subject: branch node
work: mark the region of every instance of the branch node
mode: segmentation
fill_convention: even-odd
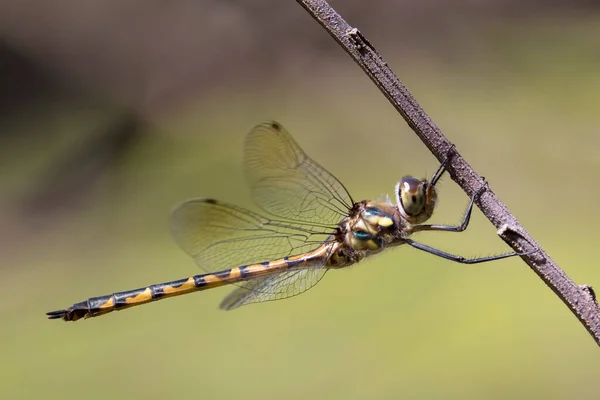
[[[518,228],[510,224],[506,223],[505,223],[497,230],[497,234],[504,240],[509,239],[512,241],[516,241],[515,238],[519,238],[524,239],[523,233],[519,232]],[[522,250],[524,249],[519,249]]]
[[[588,297],[588,298],[596,304],[597,307],[598,305],[598,303],[595,292],[592,286],[585,284],[581,285],[578,286],[582,289],[582,290]]]
[[[367,48],[369,48],[375,52],[375,48],[371,44],[358,29],[355,27],[350,29],[346,33],[352,43],[357,50],[362,53],[366,52]]]

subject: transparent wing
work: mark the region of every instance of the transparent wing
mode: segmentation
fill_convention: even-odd
[[[247,136],[245,146],[245,169],[248,181],[252,189],[254,200],[263,210],[278,217],[318,225],[337,225],[348,213],[353,204],[353,200],[345,188],[333,175],[307,156],[286,130],[278,122],[268,122],[257,126]]]
[[[276,275],[269,276],[249,281],[242,287],[237,288],[224,299],[220,305],[220,309],[231,310],[252,303],[271,301],[284,299],[296,296],[305,292],[317,284],[328,270],[321,267],[289,271]]]
[[[331,241],[335,226],[317,226],[274,220],[242,208],[221,203],[211,199],[193,199],[178,206],[172,213],[171,225],[173,236],[180,247],[194,258],[198,266],[208,272],[215,272],[239,266],[264,262],[302,253],[313,250],[322,244]],[[237,286],[248,287],[256,285],[249,282],[240,282]],[[282,288],[274,288],[269,294],[279,293]],[[301,285],[309,286],[307,281]],[[306,281],[308,276],[301,278]]]

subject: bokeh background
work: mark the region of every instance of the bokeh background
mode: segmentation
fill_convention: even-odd
[[[598,399],[600,394],[598,347],[558,298],[518,258],[473,267],[454,264],[408,248],[398,248],[346,270],[332,272],[310,292],[290,300],[250,306],[228,313],[216,307],[230,289],[217,289],[75,323],[45,320],[44,313],[90,297],[197,274],[200,270],[170,239],[167,216],[174,205],[190,197],[208,196],[252,208],[241,165],[243,136],[253,125],[274,118],[289,129],[306,152],[336,175],[358,200],[392,193],[394,183],[403,175],[430,176],[438,164],[369,80],[295,1],[64,1],[46,2],[0,2],[0,255],[0,397],[4,399],[237,398],[261,399],[444,398]],[[332,2],[341,14],[370,39],[438,125],[550,255],[579,283],[600,286],[600,268],[597,261],[600,153],[600,8],[597,1],[360,1]],[[462,255],[478,256],[508,251],[491,226],[477,210],[468,231],[461,234],[428,233],[419,240]],[[443,183],[435,222],[458,223],[469,198],[448,177]]]

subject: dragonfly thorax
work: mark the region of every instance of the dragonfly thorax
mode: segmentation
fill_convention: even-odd
[[[356,211],[347,221],[347,225],[345,243],[356,251],[376,251],[381,249],[393,240],[397,234],[401,219],[400,215],[397,208],[390,204],[382,202],[368,201],[364,201],[357,204]]]
[[[349,214],[340,224],[336,236],[336,245],[327,263],[330,268],[342,268],[353,264],[372,254],[379,252],[391,243],[398,240],[402,233],[401,225],[403,224],[401,215],[396,207],[390,203],[365,200],[354,204]]]

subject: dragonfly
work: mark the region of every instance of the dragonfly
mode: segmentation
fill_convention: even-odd
[[[305,153],[281,124],[272,121],[258,125],[250,131],[245,140],[244,167],[254,200],[264,214],[208,198],[191,199],[177,206],[172,213],[171,222],[172,233],[179,246],[192,257],[205,273],[177,280],[91,298],[60,310],[47,312],[48,318],[72,321],[93,317],[172,297],[227,285],[237,286],[220,304],[220,308],[230,310],[249,304],[289,298],[303,293],[316,285],[329,270],[342,269],[389,248],[405,244],[442,258],[464,264],[476,264],[521,255],[515,252],[476,258],[467,258],[437,249],[411,239],[412,234],[423,231],[463,232],[468,226],[476,197],[486,188],[487,183],[471,196],[469,205],[459,225],[438,225],[424,224],[433,214],[437,198],[436,185],[446,170],[451,151],[429,180],[405,176],[395,186],[395,203],[388,199],[381,201],[366,200],[355,202],[342,183]]]

